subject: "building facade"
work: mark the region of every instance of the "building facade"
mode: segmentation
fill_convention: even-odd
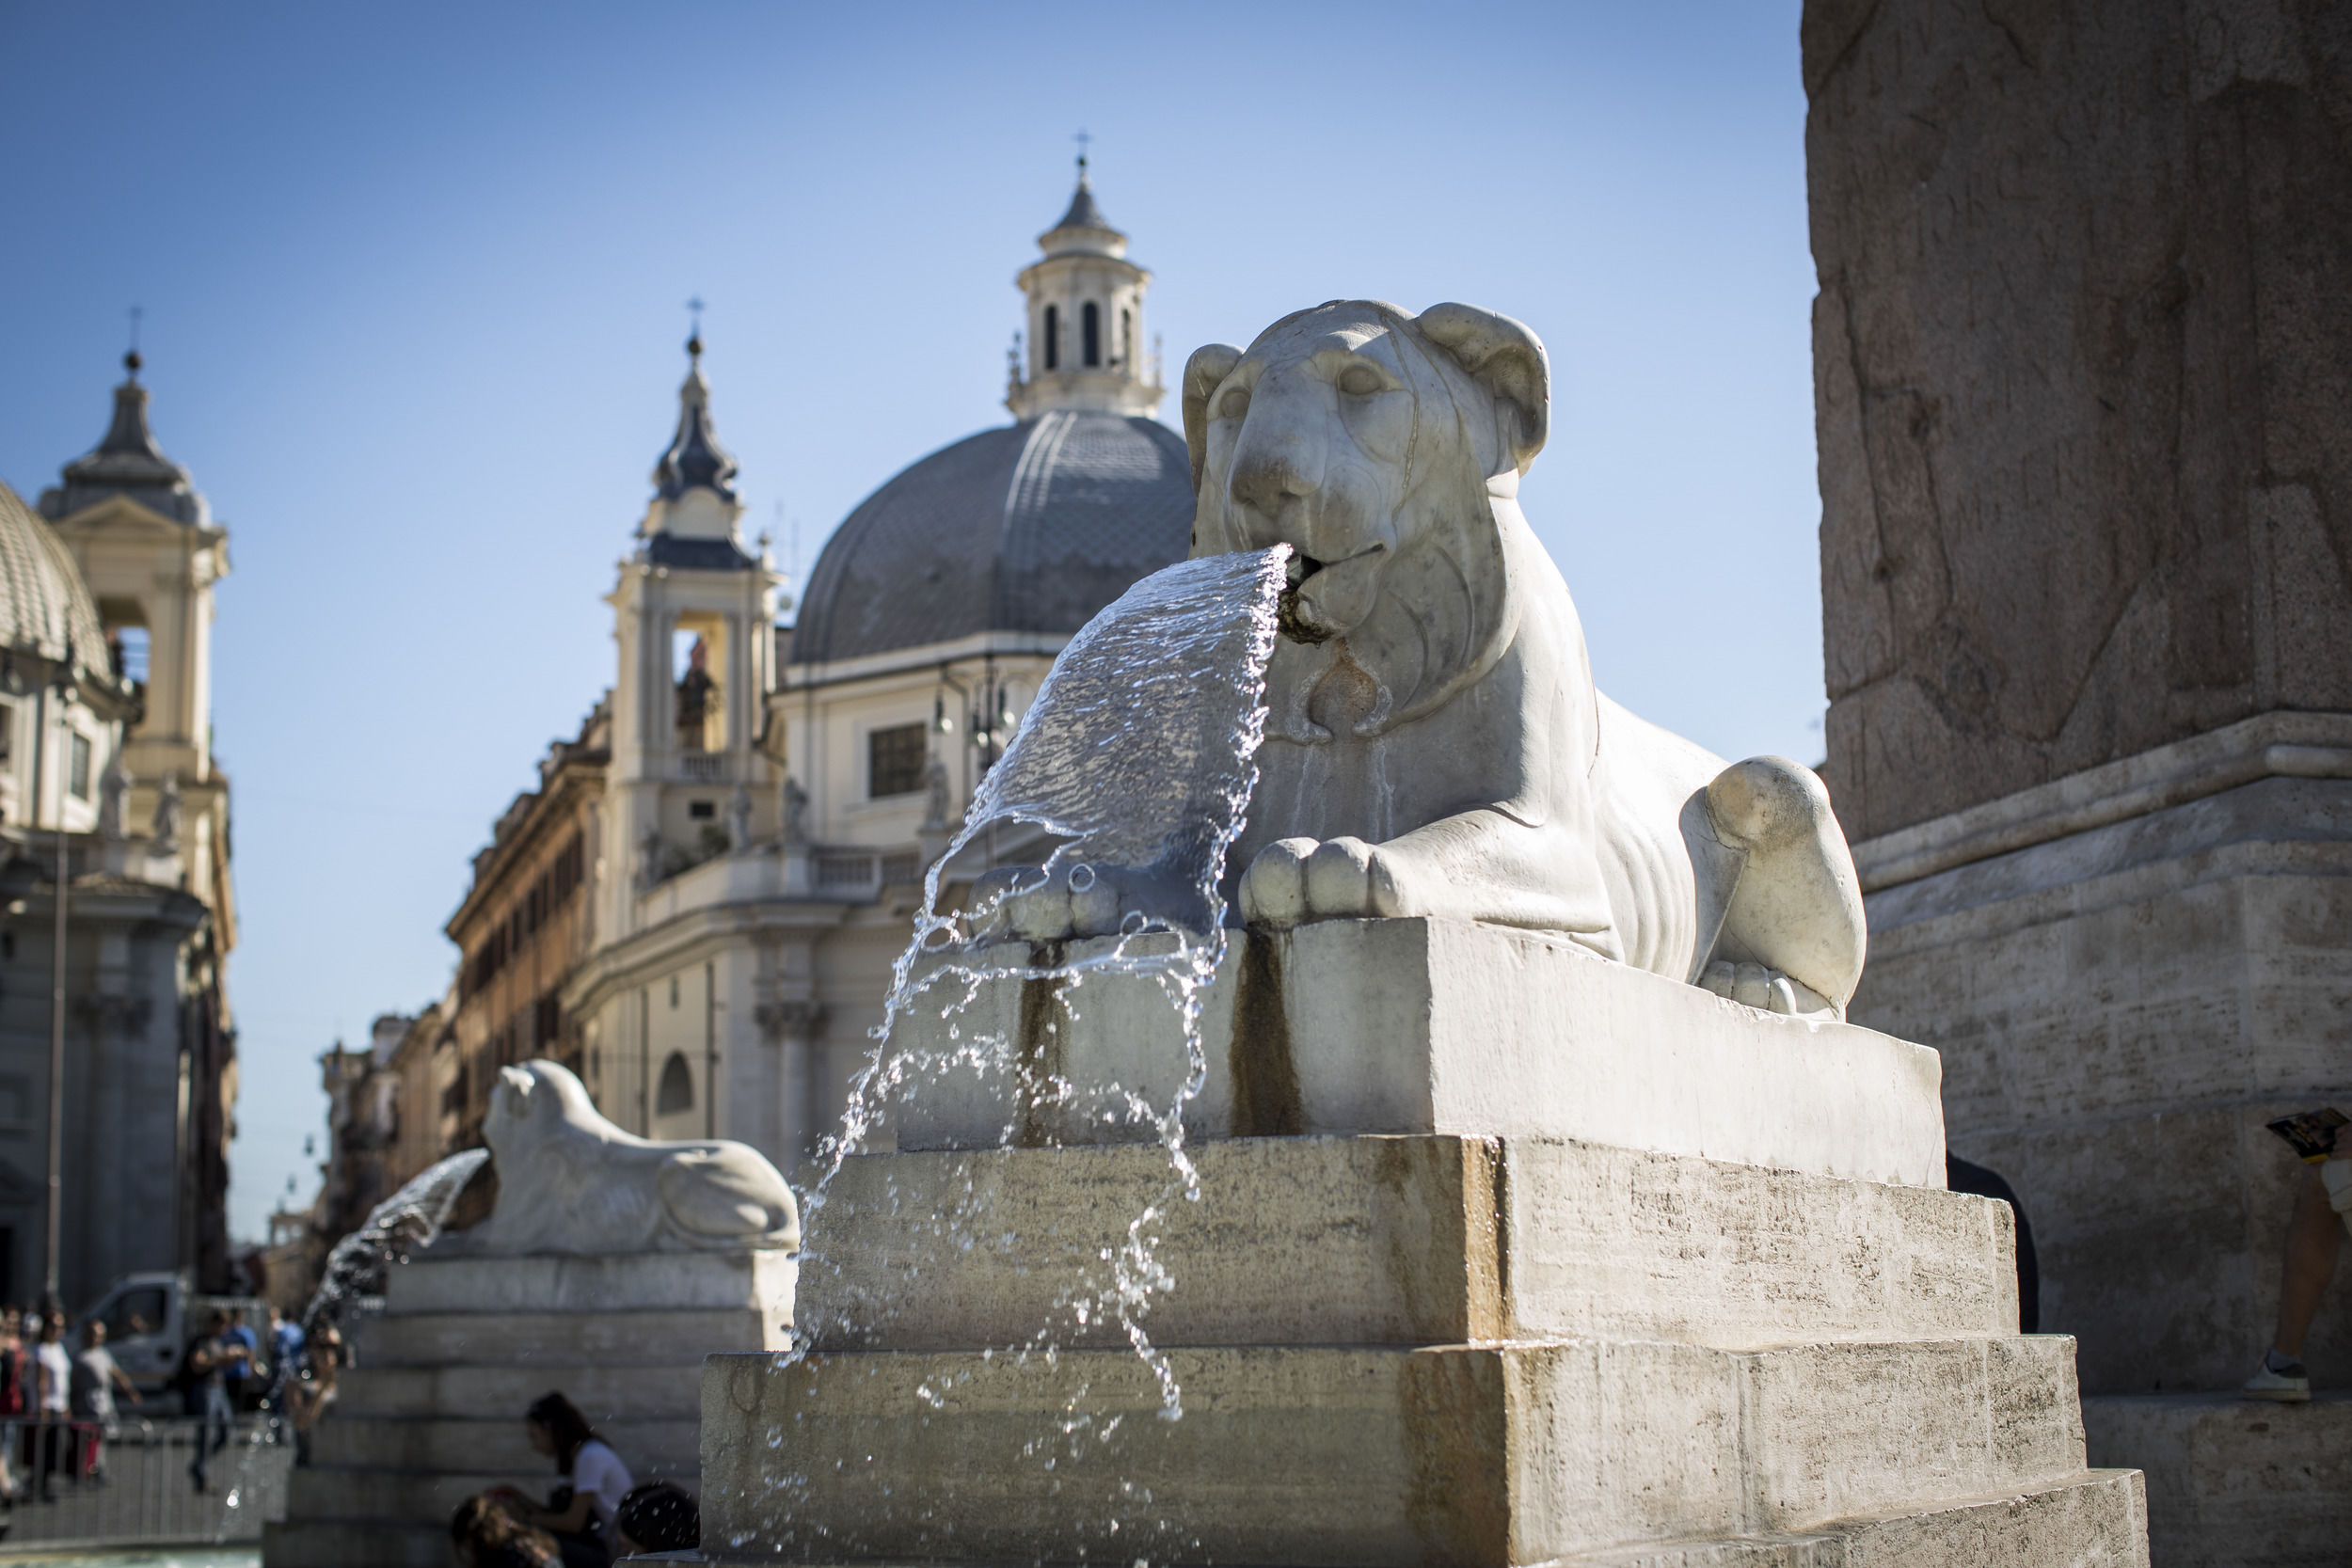
[[[225,1200],[237,1072],[223,968],[236,934],[229,850],[229,788],[211,760],[210,656],[213,585],[228,571],[226,538],[185,472],[156,447],[134,354],[104,438],[41,497],[39,515],[0,486],[0,842],[6,843],[8,911],[0,931],[0,1300],[25,1300],[48,1291],[52,1026],[62,1021],[64,1070],[56,1087],[59,1180],[56,1292],[70,1306],[87,1301],[123,1273],[183,1269],[207,1290],[231,1284]],[[56,1007],[58,862],[65,859],[63,1008]]]
[[[1005,401],[1014,419],[918,460],[854,509],[823,547],[790,628],[775,628],[776,574],[740,540],[732,468],[709,431],[707,394],[690,374],[679,435],[660,470],[640,548],[613,595],[621,651],[596,930],[589,954],[564,989],[566,1013],[578,1019],[589,1085],[608,1117],[644,1135],[739,1137],[793,1171],[837,1125],[851,1079],[866,1057],[928,868],[961,825],[960,813],[1069,637],[1139,577],[1185,556],[1193,505],[1184,440],[1150,417],[1162,399],[1156,355],[1143,350],[1148,271],[1126,259],[1127,238],[1103,217],[1082,166],[1077,193],[1016,280],[1026,302],[1026,358],[1016,349]],[[984,852],[948,870],[950,882],[985,869]]]
[[[2352,1100],[2352,171],[2344,135],[2352,97],[2328,40],[2342,19],[2319,4],[1960,8],[1892,3],[1804,8],[1811,227],[1821,291],[1815,312],[1829,784],[1867,894],[1870,952],[1852,1016],[1940,1051],[1950,1149],[2006,1179],[2033,1227],[2042,1329],[2075,1336],[2090,1463],[2145,1468],[2155,1563],[2340,1561],[2352,1402],[2252,1404],[2234,1396],[2275,1342],[2289,1216],[2308,1174],[2265,1122]],[[2330,1291],[2297,1350],[2321,1390],[2352,1384],[2352,1310]]]

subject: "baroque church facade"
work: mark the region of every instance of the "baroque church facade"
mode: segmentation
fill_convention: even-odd
[[[400,1111],[376,1127],[337,1129],[337,1143],[366,1141],[392,1153],[375,1190],[476,1141],[500,1067],[543,1055],[572,1066],[611,1120],[645,1136],[739,1138],[793,1171],[836,1125],[922,895],[923,876],[961,827],[961,812],[1071,635],[1136,579],[1186,555],[1193,503],[1184,439],[1152,418],[1163,398],[1157,355],[1143,348],[1149,274],[1100,210],[1082,164],[1077,192],[1018,277],[1026,327],[1009,369],[1005,404],[1014,419],[919,458],[855,507],[825,544],[795,608],[763,541],[745,540],[734,460],[720,441],[698,338],[691,342],[677,426],[612,594],[618,668],[577,737],[549,748],[539,783],[503,814],[448,932],[460,950],[457,981],[376,1059]],[[977,841],[942,879],[961,883],[987,867],[989,845]]]
[[[0,484],[0,1301],[54,1295],[79,1306],[125,1273],[182,1272],[208,1291],[230,1286],[226,1202],[237,1065],[223,969],[236,940],[228,783],[212,757],[211,643],[215,585],[229,570],[227,537],[186,471],[157,447],[134,352],[104,436],[30,507]]]

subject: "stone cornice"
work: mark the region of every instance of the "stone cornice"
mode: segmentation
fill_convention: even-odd
[[[615,993],[652,981],[682,964],[708,957],[763,936],[817,936],[841,927],[856,904],[839,900],[767,898],[697,907],[599,949],[575,968],[562,984],[561,1002],[567,1016],[594,1010]]]
[[[2275,711],[1852,845],[1852,854],[1864,893],[1874,893],[1980,861],[2165,810],[2271,777],[2352,780],[2352,713]]]

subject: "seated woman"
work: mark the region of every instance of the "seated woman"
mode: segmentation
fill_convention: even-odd
[[[566,1568],[605,1568],[612,1559],[612,1528],[617,1509],[633,1485],[629,1472],[613,1449],[591,1429],[583,1415],[560,1392],[549,1392],[532,1403],[526,1415],[527,1434],[534,1450],[556,1458],[558,1471],[569,1483],[553,1497],[551,1508],[534,1513],[530,1523],[554,1534]]]

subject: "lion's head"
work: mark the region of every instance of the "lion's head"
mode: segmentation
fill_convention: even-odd
[[[1548,434],[1549,377],[1544,346],[1522,323],[1470,306],[1441,303],[1418,316],[1378,301],[1333,301],[1278,321],[1245,351],[1218,343],[1197,350],[1184,370],[1182,408],[1199,502],[1191,549],[1196,556],[1289,543],[1295,553],[1269,687],[1274,735],[1303,742],[1375,735],[1427,711],[1492,666],[1514,634],[1516,611],[1493,501],[1512,497]]]

